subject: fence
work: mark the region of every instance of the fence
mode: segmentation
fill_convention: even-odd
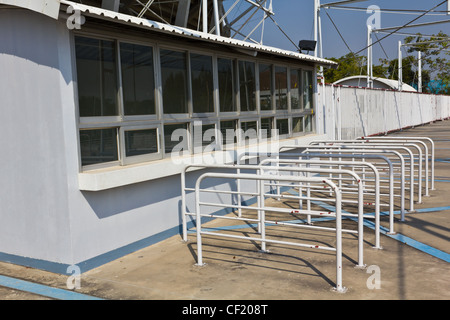
[[[410,92],[402,92],[391,90],[328,85],[318,85],[318,102],[316,107],[320,109],[318,123],[318,132],[326,132],[331,140],[353,139],[363,136],[382,134],[405,128],[412,127],[439,120],[450,118],[450,96]]]

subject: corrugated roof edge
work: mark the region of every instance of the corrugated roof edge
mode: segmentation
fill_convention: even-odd
[[[68,6],[72,6],[73,10],[77,10],[86,15],[92,15],[104,19],[104,18],[123,23],[136,25],[142,27],[168,33],[174,33],[185,37],[196,38],[200,40],[209,41],[217,43],[218,42],[241,48],[254,50],[297,59],[307,61],[326,66],[337,66],[336,62],[304,54],[269,46],[255,44],[244,41],[216,35],[201,32],[194,30],[161,23],[154,21],[136,17],[96,7],[81,4],[70,1],[61,0],[61,4]]]

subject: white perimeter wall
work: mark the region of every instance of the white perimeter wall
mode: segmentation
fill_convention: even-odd
[[[324,88],[321,84],[318,88],[318,104],[326,114],[324,122],[325,130],[330,139],[352,139],[362,136],[378,134],[409,127],[415,126],[450,117],[450,96],[425,94],[410,92],[401,92],[389,90],[361,88],[328,85]]]

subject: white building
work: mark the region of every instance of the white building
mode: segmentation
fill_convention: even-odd
[[[334,84],[339,85],[357,87],[368,87],[367,82],[367,76],[361,76],[351,76],[335,81]],[[371,79],[373,88],[378,89],[398,90],[399,84],[397,80],[376,77]],[[402,87],[402,91],[413,92],[417,92],[417,90],[411,86],[403,82]]]
[[[201,138],[208,128],[215,133],[214,156],[232,163],[249,145],[241,134],[224,144],[218,134],[228,129],[255,129],[254,149],[264,142],[263,129],[279,129],[280,136],[275,141],[290,144],[303,144],[314,138],[325,138],[324,131],[318,119],[323,117],[322,110],[316,107],[317,91],[315,70],[318,65],[329,67],[333,62],[306,55],[183,28],[96,7],[63,0],[22,2],[3,0],[0,4],[0,106],[4,120],[0,130],[0,144],[3,155],[0,162],[0,259],[6,261],[65,274],[68,266],[78,264],[83,272],[172,235],[180,233],[180,173],[186,162],[201,160],[207,151]],[[174,146],[180,146],[179,141],[171,141],[172,133],[179,128],[187,130],[180,137],[184,152],[183,161],[174,161],[171,156]],[[192,172],[188,177],[191,181],[199,172]]]

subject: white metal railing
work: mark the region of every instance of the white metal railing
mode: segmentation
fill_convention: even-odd
[[[423,162],[422,149],[417,144],[411,143],[401,143],[403,144],[385,142],[375,143],[365,140],[333,140],[329,141],[323,140],[310,142],[311,145],[319,145],[321,144],[325,146],[342,146],[352,148],[352,147],[365,148],[379,149],[380,147],[385,148],[396,149],[406,151],[408,154],[410,163],[410,167],[406,166],[405,171],[409,174],[410,196],[410,212],[414,212],[414,191],[415,179],[414,175],[417,171],[417,193],[418,203],[422,203],[422,180]],[[418,170],[414,171],[415,158],[412,150],[417,150],[417,158]],[[428,171],[426,169],[425,175],[428,180]],[[425,187],[428,187],[428,182]],[[428,193],[428,189],[427,189],[426,193]],[[426,168],[427,163],[425,165]]]
[[[197,248],[197,264],[203,266],[202,235],[207,235],[219,237],[224,237],[261,242],[261,247],[265,250],[266,243],[274,243],[278,244],[302,247],[313,249],[332,251],[336,251],[336,292],[343,292],[347,291],[342,284],[342,208],[342,194],[336,185],[331,181],[324,178],[283,176],[274,177],[274,175],[250,174],[207,173],[203,173],[196,181],[195,188],[195,206],[196,226]],[[269,181],[275,178],[280,181],[299,183],[320,183],[328,185],[334,193],[336,208],[335,213],[329,216],[335,216],[335,226],[334,230],[336,235],[336,248],[302,243],[272,239],[268,238],[265,231],[265,227],[266,223],[277,225],[282,225],[274,221],[267,221],[265,218],[265,211],[269,210],[272,212],[285,212],[290,209],[276,207],[256,206],[245,206],[249,210],[256,210],[261,213],[258,219],[232,217],[236,219],[261,223],[262,228],[259,237],[255,236],[251,237],[202,230],[202,217],[201,210],[202,206],[224,206],[222,204],[206,202],[202,202],[200,196],[201,190],[200,185],[206,178],[237,179],[242,179],[259,181],[260,189],[260,193],[264,192],[263,181]],[[236,208],[240,206],[230,204],[227,206]],[[322,214],[312,211],[309,214],[321,215]],[[316,227],[306,225],[303,227]],[[217,218],[225,218],[222,215]]]
[[[337,153],[323,153],[319,152],[311,153],[302,153],[300,152],[296,153],[291,152],[287,153],[279,153],[268,155],[266,154],[262,155],[266,157],[268,156],[281,158],[287,158],[302,159],[306,158],[312,160],[311,158],[329,158],[338,159],[338,161],[342,161],[342,159],[351,159],[355,163],[355,159],[372,160],[381,161],[387,165],[387,168],[382,168],[384,174],[387,169],[388,181],[388,193],[384,194],[380,193],[380,196],[388,196],[389,212],[389,234],[395,234],[394,227],[394,196],[397,196],[394,191],[394,164],[387,156],[380,154],[364,154],[366,155],[359,154]],[[237,160],[239,165],[245,157],[256,157],[260,156],[260,153],[252,152],[245,152],[240,155]],[[405,210],[404,188],[401,188],[400,196],[400,210],[403,217]],[[238,180],[237,185],[239,191],[240,186],[240,182]],[[375,247],[377,248],[381,248],[378,243]],[[377,163],[372,163],[376,166],[380,165]],[[405,168],[403,164],[401,168]],[[380,186],[381,184],[382,180],[380,180]],[[239,197],[239,203],[241,200]]]
[[[431,190],[435,190],[434,181],[435,173],[434,175],[435,149],[434,142],[431,138],[427,137],[413,136],[409,137],[405,136],[372,136],[368,137],[360,137],[359,139],[383,141],[387,141],[410,142],[416,142],[429,143],[430,145],[431,159],[430,163],[431,177],[430,179],[431,183]],[[427,152],[426,160],[428,161],[429,157]]]
[[[329,179],[333,181],[337,179],[339,189],[344,194],[341,175],[341,166],[362,167],[367,167],[372,170],[375,180],[374,193],[373,191],[374,202],[370,202],[364,201],[364,196],[373,194],[363,187],[363,181],[360,176],[356,174],[355,176],[358,180],[358,187],[356,193],[358,196],[358,201],[342,199],[342,203],[358,203],[358,212],[363,212],[363,205],[375,205],[375,213],[373,217],[362,214],[363,218],[375,218],[375,248],[381,248],[380,241],[380,179],[379,172],[373,164],[365,162],[347,161],[330,161],[316,160],[286,159],[277,159],[267,158],[269,159],[264,159],[258,164],[263,165],[270,163],[283,164],[290,164],[305,165],[309,166],[313,164],[327,166],[338,166],[339,170],[334,170],[319,168],[309,168],[303,169],[304,172],[327,173],[333,173],[338,174],[338,178],[334,177],[329,177]],[[310,210],[311,206],[311,200],[310,193],[312,188],[308,186],[306,188],[306,198],[302,198],[301,201],[306,200],[307,204],[307,210]],[[289,196],[284,196],[280,194],[280,190],[278,187],[276,196],[282,198],[289,198]],[[299,193],[303,192],[301,184],[299,187]],[[358,222],[361,223],[360,227],[362,230],[363,224],[362,219]],[[351,188],[347,188],[346,193],[351,193]],[[310,222],[310,218],[308,215],[308,222]],[[391,228],[393,233],[393,222]],[[390,212],[393,212],[393,205]],[[318,191],[323,191],[323,189],[319,189]],[[301,204],[298,205],[302,208]]]
[[[403,156],[399,152],[389,148],[389,147],[378,149],[361,148],[357,147],[347,148],[328,146],[325,148],[321,146],[308,146],[301,152],[306,154],[311,153],[316,153],[320,152],[324,157],[328,157],[331,153],[349,154],[353,157],[359,154],[364,160],[366,155],[371,154],[381,154],[394,156],[397,157],[400,162],[400,191],[401,221],[404,221],[405,209],[405,160]],[[413,194],[413,184],[410,185],[410,194],[414,195]],[[413,160],[411,162],[411,171],[414,172]],[[411,208],[411,201],[410,204],[410,211],[413,206]]]
[[[336,169],[310,168],[288,167],[277,167],[275,170],[288,173],[297,172],[333,173],[341,175],[344,174],[351,176],[358,187],[358,201],[346,200],[341,201],[348,203],[357,203],[358,207],[358,213],[354,214],[346,212],[341,214],[350,217],[357,218],[358,226],[358,267],[363,267],[363,218],[375,219],[375,226],[376,248],[380,248],[380,236],[379,209],[374,216],[369,215],[363,216],[363,205],[364,203],[361,179],[357,174],[350,170]],[[273,173],[274,167],[263,165],[187,165],[182,173],[182,217],[183,240],[187,242],[187,216],[194,216],[195,214],[187,212],[186,207],[186,191],[194,191],[194,188],[186,188],[185,174],[188,169],[193,167],[202,168],[210,170],[214,169],[243,170],[253,170],[262,175],[266,170]],[[281,195],[276,195],[263,193],[261,198],[261,186],[258,185],[256,192],[227,191],[205,190],[205,192],[214,193],[221,193],[237,195],[248,195],[258,197],[258,206],[264,206],[265,197],[278,197]],[[308,201],[312,198],[300,196],[284,196],[282,197]],[[308,222],[310,225],[310,214],[311,208],[309,205],[305,212],[308,218]],[[241,205],[242,201],[238,200],[237,210],[241,210],[247,207]],[[325,198],[320,198],[319,200],[327,202],[331,200]],[[219,216],[210,213],[208,216],[214,218]],[[258,230],[261,231],[261,225],[258,223]],[[237,179],[237,183],[240,183],[241,179]],[[239,212],[238,219],[242,216]]]

